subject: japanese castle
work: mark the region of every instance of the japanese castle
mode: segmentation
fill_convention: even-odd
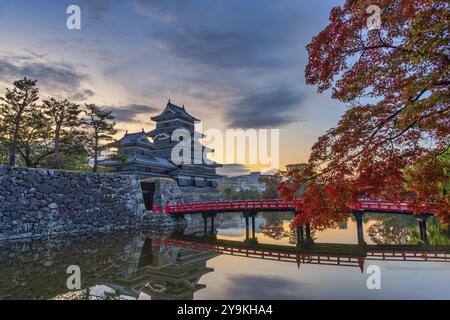
[[[199,146],[206,153],[213,151],[201,145],[199,138],[204,138],[203,134],[196,133],[194,127],[196,122],[200,121],[189,114],[184,107],[180,107],[170,102],[170,99],[163,112],[159,115],[151,118],[152,121],[156,122],[156,128],[149,132],[142,131],[135,133],[126,133],[119,141],[118,156],[110,159],[104,160],[99,163],[101,166],[109,168],[111,172],[117,172],[125,174],[135,174],[144,179],[154,177],[172,178],[176,180],[180,186],[211,187],[217,187],[217,181],[222,177],[216,174],[216,168],[223,166],[209,160],[206,164],[203,158],[199,163],[194,161],[194,147]],[[171,159],[172,148],[181,142],[171,140],[172,134],[176,129],[183,129],[188,130],[192,138],[191,143],[191,153],[192,161],[184,161],[177,166]]]

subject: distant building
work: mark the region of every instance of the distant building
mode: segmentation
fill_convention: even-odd
[[[170,99],[163,112],[159,115],[151,118],[156,124],[156,128],[148,133],[143,130],[136,133],[127,133],[119,140],[118,157],[113,158],[101,161],[100,165],[108,168],[113,172],[119,172],[125,174],[138,174],[141,178],[158,177],[174,178],[180,186],[213,187],[217,187],[218,180],[222,176],[216,174],[216,168],[222,166],[216,163],[208,164],[202,159],[202,164],[194,164],[194,147],[198,147],[205,152],[212,152],[200,144],[199,137],[205,137],[199,133],[195,134],[195,122],[200,121],[187,113],[184,107],[180,107],[170,102]],[[191,162],[186,161],[179,165],[172,162],[171,155],[173,147],[181,142],[171,140],[172,134],[177,129],[187,129],[192,137]]]
[[[234,176],[226,177],[222,177],[219,181],[219,186],[223,188],[230,188],[236,191],[245,190],[256,190],[262,193],[266,189],[264,184],[259,182],[259,178],[261,177],[261,172],[253,172],[248,175]]]
[[[298,164],[294,164],[286,165],[286,170],[291,173],[293,172],[297,172],[301,173],[302,172],[307,168],[308,168],[308,164],[306,163],[296,163]]]

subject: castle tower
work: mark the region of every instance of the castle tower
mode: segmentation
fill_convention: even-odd
[[[143,178],[156,177],[174,178],[180,186],[211,187],[216,188],[218,179],[222,177],[216,174],[216,168],[222,166],[216,163],[206,163],[204,159],[200,159],[200,163],[195,163],[195,150],[201,150],[201,156],[206,153],[213,151],[201,144],[200,139],[204,137],[201,133],[195,132],[195,123],[201,121],[188,113],[185,109],[170,102],[170,99],[165,108],[160,115],[151,118],[156,124],[156,128],[150,132],[146,133],[143,128],[141,132],[135,133],[126,133],[124,137],[120,140],[118,156],[120,156],[100,161],[100,166],[109,167],[111,171],[126,174],[136,174]],[[172,160],[172,151],[174,147],[178,145],[181,141],[172,141],[172,133],[178,129],[183,129],[188,131],[191,141],[191,157],[180,163],[175,163]]]

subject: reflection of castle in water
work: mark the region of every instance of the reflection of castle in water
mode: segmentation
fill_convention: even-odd
[[[65,270],[71,265],[79,265],[81,272],[82,291],[100,286],[105,286],[114,289],[116,297],[123,296],[137,298],[142,294],[148,295],[153,299],[193,299],[194,293],[206,286],[198,283],[203,275],[214,270],[206,266],[208,260],[218,255],[218,253],[175,247],[158,241],[154,243],[150,236],[146,240],[141,234],[134,232],[120,232],[113,235],[99,235],[92,237],[53,239],[46,241],[27,241],[0,245],[0,299],[20,299],[87,298],[83,294],[70,291],[66,285],[68,275]]]
[[[206,266],[208,260],[218,255],[217,253],[194,250],[165,245],[160,242],[154,243],[152,239],[148,238],[144,243],[135,276],[131,279],[121,280],[108,284],[111,288],[115,289],[117,293],[138,298],[140,292],[149,295],[153,300],[160,299],[168,299],[172,300],[181,299],[186,300],[193,299],[195,292],[206,287],[198,282],[202,276],[215,270]]]

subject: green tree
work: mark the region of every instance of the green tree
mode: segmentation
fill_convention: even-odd
[[[88,142],[87,147],[93,160],[93,172],[97,172],[98,168],[98,162],[99,158],[103,152],[113,147],[113,136],[117,131],[115,128],[114,116],[112,115],[112,111],[103,110],[94,104],[85,104],[86,109],[85,112],[86,116],[82,121],[83,126],[87,131]]]
[[[6,141],[6,136],[5,131],[2,127],[3,123],[2,118],[0,118],[0,165],[4,165],[8,164],[8,162],[9,150]]]
[[[51,134],[53,142],[53,153],[52,168],[62,168],[61,150],[62,142],[72,142],[67,144],[79,150],[79,148],[69,136],[74,134],[79,136],[79,132],[75,132],[75,128],[80,125],[79,115],[81,111],[78,105],[67,100],[57,100],[52,97],[43,101],[44,107],[44,114],[51,124]]]
[[[236,194],[236,191],[233,189],[229,187],[226,187],[222,192],[224,196],[225,199],[228,200],[233,200],[233,198]]]
[[[48,133],[50,130],[50,125],[46,120],[40,106],[36,104],[35,108],[26,122],[26,126],[21,127],[17,149],[17,150],[20,155],[19,163],[27,167],[38,167],[43,162],[44,162],[49,153],[48,150],[48,145],[50,141],[48,139]]]
[[[278,172],[277,174],[271,175],[266,175],[262,176],[259,178],[259,182],[265,184],[265,191],[262,192],[262,198],[265,199],[279,199],[280,195],[278,189],[282,178],[280,174]]]
[[[19,144],[25,133],[29,132],[28,128],[35,124],[36,120],[34,117],[38,99],[39,90],[37,86],[37,80],[31,80],[25,77],[26,78],[14,82],[14,88],[12,89],[7,88],[5,96],[0,98],[0,113],[1,127],[3,132],[4,138],[3,144],[7,146],[9,150],[8,162],[10,166],[16,166],[18,163],[18,152]]]

